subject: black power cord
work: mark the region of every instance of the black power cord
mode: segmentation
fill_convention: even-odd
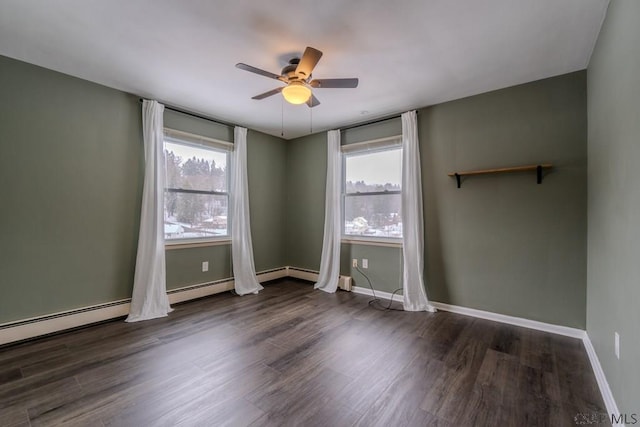
[[[400,309],[391,307],[393,300],[394,295],[398,292],[403,290],[403,288],[399,288],[393,291],[389,303],[386,307],[382,304],[380,299],[375,295],[375,291],[369,278],[358,266],[355,266],[355,269],[366,279],[371,290],[374,298],[368,302],[369,306],[381,311],[404,311],[404,309]]]

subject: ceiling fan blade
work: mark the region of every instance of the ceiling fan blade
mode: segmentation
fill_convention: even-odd
[[[314,48],[310,47],[306,47],[302,57],[296,69],[296,73],[303,75],[303,78],[306,79],[311,75],[312,71],[315,67],[323,54],[322,52]]]
[[[342,78],[340,79],[315,79],[308,84],[312,87],[317,88],[356,88],[359,82],[358,78]]]
[[[312,94],[306,104],[311,108],[312,108],[320,104],[320,101]]]
[[[270,78],[278,80],[284,81],[284,78],[281,76],[249,65],[242,63],[238,63],[237,62],[236,67],[237,68],[257,74]]]
[[[268,97],[279,93],[282,91],[283,87],[280,87],[258,95],[257,95],[251,98],[253,99],[258,100],[260,100]]]

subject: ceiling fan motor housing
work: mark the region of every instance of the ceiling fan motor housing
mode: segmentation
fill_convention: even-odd
[[[297,67],[300,61],[300,58],[295,57],[289,60],[289,64],[285,66],[282,70],[281,75],[286,78],[290,80],[306,80],[311,76],[301,76],[296,73]]]

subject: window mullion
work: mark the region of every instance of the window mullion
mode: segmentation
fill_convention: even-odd
[[[171,193],[183,193],[192,194],[215,195],[220,195],[224,196],[229,194],[226,192],[215,191],[203,190],[188,189],[178,188],[168,188],[170,187],[164,189],[168,192]]]
[[[349,193],[345,193],[345,197],[360,196],[369,196],[384,195],[388,195],[401,194],[401,191],[382,191],[380,192],[363,192]]]

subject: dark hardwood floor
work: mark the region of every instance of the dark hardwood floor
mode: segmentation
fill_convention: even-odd
[[[221,425],[382,426],[575,426],[575,414],[606,412],[583,345],[579,340],[448,313],[378,311],[368,306],[369,297],[341,291],[333,295],[313,290],[309,283],[286,280],[268,284],[260,294],[239,297],[226,293],[180,305],[166,318],[131,324],[119,320],[0,349],[0,426],[80,425],[93,426],[217,426]]]

